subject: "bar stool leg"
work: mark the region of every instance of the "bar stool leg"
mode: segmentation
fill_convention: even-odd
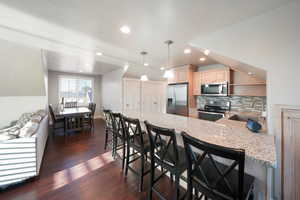
[[[179,198],[179,183],[180,179],[179,181],[180,178],[178,174],[175,174],[175,198],[174,199],[178,200]]]
[[[150,179],[150,187],[149,196],[149,200],[152,200],[152,193],[153,193],[152,189],[154,185],[155,171],[154,167],[155,167],[154,161],[153,163],[151,159],[151,164]]]
[[[105,144],[104,149],[106,150],[107,149],[108,135],[108,131],[106,127],[105,132]]]
[[[139,191],[142,192],[143,188],[143,184],[144,170],[144,153],[142,153],[141,158],[141,167],[140,182],[140,186]]]
[[[123,140],[123,144],[121,145],[123,145],[122,149],[123,153],[122,162],[122,170],[124,170],[125,161],[126,157],[126,145],[125,140]]]
[[[130,157],[129,158],[130,154],[130,148],[128,144],[127,143],[127,148],[126,155],[127,153],[126,159],[125,174],[126,177],[128,173],[128,169]]]

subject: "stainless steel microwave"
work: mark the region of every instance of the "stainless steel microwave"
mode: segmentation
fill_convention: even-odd
[[[201,93],[202,95],[213,96],[228,96],[228,83],[214,83],[210,84],[202,84],[201,87]]]

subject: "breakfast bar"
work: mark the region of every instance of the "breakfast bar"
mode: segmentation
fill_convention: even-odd
[[[183,145],[180,133],[183,131],[196,138],[203,141],[214,144],[227,147],[244,149],[246,154],[245,169],[246,172],[252,175],[256,178],[254,189],[256,199],[271,199],[273,187],[273,169],[276,168],[276,154],[274,136],[264,133],[253,133],[247,129],[244,122],[238,122],[229,120],[225,118],[215,122],[207,121],[194,118],[175,115],[171,114],[157,113],[124,112],[123,112],[124,115],[133,118],[137,118],[142,122],[146,120],[158,126],[175,129],[176,133],[178,133],[178,144]]]

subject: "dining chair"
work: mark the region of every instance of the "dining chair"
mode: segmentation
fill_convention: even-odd
[[[125,129],[122,114],[118,113],[111,113],[113,132],[113,152],[114,158],[118,156],[121,160],[122,158],[122,171],[124,168],[126,156],[126,142]],[[122,150],[122,156],[118,154],[118,150]]]
[[[181,134],[183,138],[186,154],[188,166],[187,181],[188,179],[188,192],[187,199],[190,200],[193,198],[193,188],[196,192],[194,199],[203,199],[201,198],[216,200],[236,200],[253,199],[253,189],[254,177],[245,173],[244,171],[245,163],[245,151],[242,149],[234,149],[208,143],[197,139],[183,132]]]
[[[108,143],[112,142],[113,143],[113,133],[112,120],[111,111],[107,109],[104,109],[103,112],[105,120],[105,142],[104,147],[105,151],[107,149]],[[113,146],[113,144],[111,145]]]
[[[91,120],[92,123],[92,127],[94,127],[94,123],[95,117],[94,119],[95,115],[96,107],[96,103],[91,103],[89,104],[89,108],[91,111],[92,122]]]
[[[143,189],[144,176],[148,174],[151,170],[145,170],[145,166],[147,158],[147,154],[148,154],[150,150],[150,146],[149,139],[146,133],[142,131],[139,119],[135,119],[123,116],[124,125],[125,129],[125,135],[127,142],[126,158],[125,171],[125,176],[127,176],[128,172],[128,170],[130,170],[136,175],[139,177],[139,191],[142,191]],[[134,168],[129,165],[134,162],[138,160],[140,161],[140,168],[139,170],[135,170]]]
[[[75,101],[73,102],[65,102],[64,108],[77,108],[77,102]]]
[[[165,199],[155,186],[162,177],[168,172],[170,172],[171,181],[173,178],[173,174],[175,177],[175,191],[173,199],[181,199],[185,197],[185,192],[180,198],[180,179],[183,172],[187,170],[185,150],[181,147],[177,145],[176,135],[175,134],[175,130],[161,127],[153,125],[146,121],[145,120],[145,124],[147,129],[148,135],[150,142],[151,152],[150,150],[151,166],[150,191],[149,195],[149,199],[152,199],[153,192],[161,199]],[[160,166],[161,168],[162,174],[157,177],[155,174],[155,169]]]
[[[64,118],[60,118],[55,115],[52,105],[50,103],[49,108],[49,110],[52,122],[52,129],[53,135],[55,135],[55,131],[61,129],[63,129],[65,133],[65,123]]]

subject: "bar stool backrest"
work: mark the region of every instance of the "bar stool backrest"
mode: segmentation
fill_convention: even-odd
[[[153,125],[146,121],[143,123],[145,123],[149,137],[151,149],[151,159],[161,165],[169,167],[174,167],[178,166],[179,162],[177,143],[176,137],[174,129],[169,129],[160,127]]]
[[[121,137],[125,139],[125,129],[124,125],[123,118],[122,114],[118,113],[111,113],[112,119],[112,125],[114,133],[119,134]]]
[[[184,132],[181,133],[183,138],[186,154],[188,162],[188,179],[190,178],[194,181],[196,180],[192,178],[196,176],[195,175],[200,173],[202,178],[195,181],[201,186],[201,193],[210,198],[217,199],[243,199],[244,172],[245,152],[243,149],[234,149],[208,143],[197,139],[191,136]],[[217,179],[213,181],[209,174],[204,174],[203,166],[205,162],[209,162],[213,169],[209,169],[215,172]],[[216,160],[221,158],[227,161],[231,161],[229,165],[223,165],[222,170],[217,165]],[[229,179],[228,181],[227,176],[235,170],[235,168],[238,168],[238,174],[235,178],[235,180]],[[225,190],[228,190],[227,194],[222,193],[216,189],[222,187],[226,187]],[[231,188],[238,188],[238,191],[235,191]],[[234,183],[236,187],[232,187]],[[202,152],[200,154],[195,152]]]
[[[123,116],[124,126],[125,130],[124,132],[128,142],[129,143],[143,150],[144,148],[144,144],[143,135],[139,119],[130,118],[125,116]]]
[[[112,125],[112,120],[111,111],[106,109],[104,109],[103,112],[105,120],[105,124],[106,128],[112,129],[113,128]]]

